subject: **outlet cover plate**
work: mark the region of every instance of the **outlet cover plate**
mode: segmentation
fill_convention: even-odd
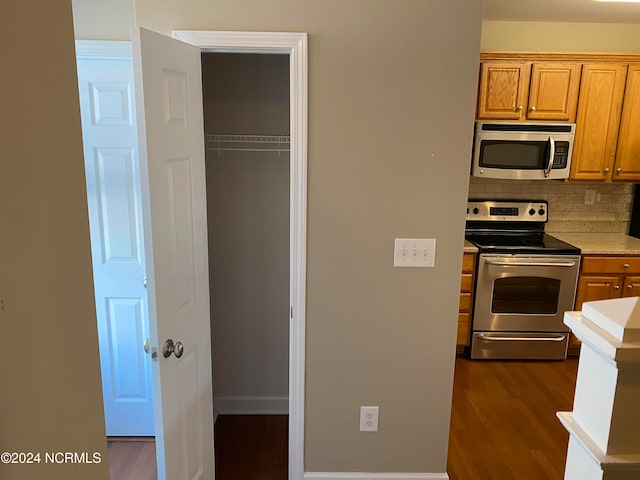
[[[379,406],[360,406],[360,432],[378,432],[378,424]]]

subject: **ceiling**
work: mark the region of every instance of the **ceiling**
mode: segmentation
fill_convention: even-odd
[[[603,2],[591,0],[485,0],[484,20],[536,21],[545,22],[629,23],[640,23],[640,3]]]

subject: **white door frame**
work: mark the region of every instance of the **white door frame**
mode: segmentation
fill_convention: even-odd
[[[197,31],[174,30],[174,38],[199,47],[205,52],[288,54],[290,58],[290,241],[290,317],[289,342],[289,480],[302,480],[304,472],[304,421],[306,286],[306,215],[307,193],[307,108],[308,102],[307,37],[305,33],[253,32]]]

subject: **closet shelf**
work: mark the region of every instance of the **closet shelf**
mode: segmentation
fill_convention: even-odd
[[[219,152],[226,151],[242,151],[265,152],[290,152],[290,136],[286,135],[247,135],[225,134],[205,134],[205,149]]]

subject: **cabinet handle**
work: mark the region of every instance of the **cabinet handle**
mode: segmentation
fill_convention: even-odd
[[[607,167],[604,169],[604,173],[609,173],[610,170],[609,167]]]
[[[517,111],[521,111],[523,110],[523,106],[521,105],[520,104],[517,108]]]
[[[630,264],[626,263],[625,264],[624,262],[623,267],[626,269],[630,268]]]
[[[620,286],[618,285],[614,285],[614,290],[619,290],[620,288]]]
[[[626,288],[630,290],[634,287],[630,284],[627,284],[626,287]]]
[[[622,171],[622,168],[620,167],[619,166],[616,170],[616,171],[619,175]]]
[[[535,106],[531,106],[530,109],[531,112],[535,112],[536,111],[536,107]]]

